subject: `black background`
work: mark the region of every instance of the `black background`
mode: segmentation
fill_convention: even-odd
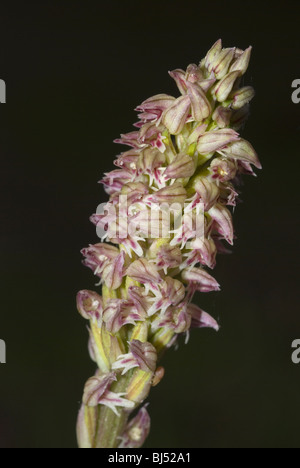
[[[300,76],[299,64],[300,42],[299,24],[300,6],[297,1],[251,3],[237,2],[166,1],[136,2],[111,0],[107,2],[50,2],[2,3],[0,9],[0,76],[7,84],[7,103],[0,108],[1,200],[1,298],[0,337],[7,342],[7,364],[0,366],[0,447],[75,447],[75,421],[85,380],[93,374],[95,368],[88,358],[86,324],[76,312],[75,295],[79,289],[93,289],[95,279],[81,264],[80,248],[98,240],[88,217],[106,197],[98,181],[104,172],[113,169],[113,159],[122,149],[111,142],[122,132],[130,131],[135,118],[134,107],[147,97],[161,92],[178,93],[167,71],[199,61],[220,36],[225,46],[253,47],[252,61],[245,82],[255,87],[257,93],[252,105],[252,112],[243,134],[255,147],[264,166],[258,178],[246,178],[242,204],[235,211],[235,225],[238,238],[232,256],[220,258],[215,274],[222,287],[222,293],[199,296],[198,303],[220,321],[222,328],[218,334],[207,330],[193,332],[189,344],[169,353],[164,359],[166,378],[151,393],[152,431],[146,447],[300,447],[300,367],[291,362],[291,342],[300,336],[298,255],[299,151],[300,106],[291,102],[291,82]]]

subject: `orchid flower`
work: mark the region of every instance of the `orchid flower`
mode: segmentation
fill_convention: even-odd
[[[157,365],[164,351],[175,345],[180,335],[188,337],[191,328],[211,328],[218,331],[219,325],[215,319],[192,302],[195,292],[206,293],[220,290],[220,285],[209,271],[215,268],[217,253],[227,253],[226,243],[233,245],[235,238],[232,209],[239,200],[240,179],[243,174],[255,175],[252,166],[260,169],[261,165],[252,144],[240,137],[239,130],[247,119],[250,101],[254,96],[254,90],[248,86],[239,87],[248,66],[252,49],[223,48],[220,40],[213,45],[199,65],[191,64],[185,70],[177,69],[169,73],[175,81],[180,93],[179,97],[159,94],[146,100],[137,107],[139,120],[135,125],[135,130],[120,137],[116,142],[131,148],[118,155],[114,165],[118,168],[104,175],[101,181],[110,198],[103,213],[93,213],[91,220],[103,234],[101,242],[83,249],[84,263],[100,280],[97,292],[82,290],[77,295],[77,307],[82,317],[89,321],[89,351],[91,358],[97,365],[97,371],[86,383],[77,426],[78,443],[80,448],[136,448],[142,446],[150,430],[150,418],[144,402],[153,386],[158,384],[164,375],[164,369]]]

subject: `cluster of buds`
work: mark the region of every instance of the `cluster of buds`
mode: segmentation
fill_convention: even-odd
[[[232,245],[234,238],[231,208],[237,204],[239,193],[237,189],[242,174],[254,175],[252,167],[261,168],[257,155],[250,143],[240,137],[238,131],[247,118],[254,91],[250,86],[241,87],[241,80],[248,67],[252,49],[223,48],[220,39],[213,46],[199,65],[191,64],[186,71],[179,69],[169,73],[178,86],[181,96],[177,98],[164,94],[151,97],[138,106],[139,120],[133,132],[123,135],[115,142],[130,146],[130,150],[120,154],[115,162],[117,169],[105,175],[102,182],[111,199],[102,211],[93,215],[91,220],[102,233],[102,242],[83,249],[84,263],[99,277],[103,295],[88,290],[80,291],[77,297],[78,312],[90,322],[89,351],[98,368],[96,373],[86,384],[77,429],[79,446],[87,448],[116,447],[141,447],[149,433],[150,419],[145,406],[129,421],[130,414],[139,407],[148,396],[151,386],[157,385],[163,377],[164,369],[157,364],[162,353],[176,342],[179,335],[184,334],[188,337],[190,329],[208,327],[219,330],[218,323],[208,314],[191,302],[196,292],[218,291],[220,287],[216,279],[206,270],[215,268],[217,253],[227,252],[224,241]]]

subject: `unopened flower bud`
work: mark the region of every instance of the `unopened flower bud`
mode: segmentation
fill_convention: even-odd
[[[182,95],[185,95],[187,90],[187,85],[186,74],[183,70],[179,69],[175,69],[177,70],[171,71],[170,70],[169,74],[175,81],[178,88]]]
[[[175,135],[179,134],[182,130],[185,124],[190,111],[191,103],[189,96],[182,96],[175,101],[162,115],[162,122],[167,128],[171,135]]]
[[[252,49],[251,45],[250,47],[245,50],[233,63],[230,68],[230,72],[236,71],[240,71],[242,75],[247,71],[251,55]]]
[[[211,107],[209,102],[204,92],[201,87],[195,84],[189,82],[188,85],[187,92],[190,99],[192,114],[193,119],[196,121],[202,122],[210,115],[211,111]]]
[[[241,108],[247,104],[252,100],[255,95],[255,91],[254,90],[251,86],[247,86],[240,89],[236,91],[234,91],[230,97],[232,98],[232,102],[231,107],[236,110]]]
[[[208,126],[207,124],[200,124],[202,125],[198,125],[190,135],[188,139],[188,143],[191,144],[192,144],[198,141],[199,137],[204,134]]]
[[[148,198],[149,201],[155,203],[169,203],[170,205],[178,203],[183,205],[187,197],[187,193],[183,186],[178,181],[172,185],[167,186],[154,193],[150,196]]]
[[[205,59],[205,67],[209,70],[207,71],[212,71],[212,66],[216,57],[219,55],[222,50],[222,42],[220,38],[219,40],[215,42],[215,43],[208,52]]]
[[[212,131],[207,132],[200,136],[199,141],[198,139],[197,149],[200,154],[208,154],[213,153],[239,138],[239,136],[234,130],[226,128],[227,129],[223,129]]]
[[[224,76],[224,77],[217,85],[215,89],[215,93],[216,97],[219,102],[223,102],[227,99],[233,88],[234,84],[240,73],[239,71],[234,71]]]
[[[210,68],[214,73],[217,79],[219,80],[223,78],[227,73],[231,62],[234,56],[235,50],[234,48],[225,48],[227,49],[223,49],[220,53],[216,55],[210,67]]]
[[[169,165],[164,173],[166,180],[173,179],[182,178],[186,178],[191,177],[194,173],[196,168],[194,160],[191,156],[184,154],[180,154],[175,157],[173,162]]]
[[[198,84],[204,92],[205,93],[207,93],[212,86],[213,86],[216,81],[216,79],[215,77],[200,81]]]
[[[233,159],[238,160],[244,161],[252,164],[259,169],[263,168],[262,167],[257,155],[257,154],[251,144],[247,141],[243,139],[238,139],[238,141],[235,141],[227,146],[227,147],[222,149],[221,153],[226,156]]]

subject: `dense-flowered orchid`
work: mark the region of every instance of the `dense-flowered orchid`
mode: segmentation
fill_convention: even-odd
[[[215,268],[217,253],[228,253],[224,241],[232,246],[235,238],[231,208],[238,203],[240,179],[243,174],[255,175],[252,167],[262,168],[256,153],[250,142],[241,138],[238,132],[248,116],[250,99],[255,95],[251,86],[240,87],[242,77],[247,70],[252,49],[223,48],[220,40],[213,45],[199,65],[191,64],[185,70],[177,69],[169,73],[175,81],[181,95],[177,98],[166,94],[159,94],[146,100],[137,108],[139,120],[135,125],[135,130],[120,137],[116,142],[131,147],[128,151],[122,152],[115,161],[116,169],[106,174],[101,182],[111,199],[103,209],[92,215],[91,220],[96,226],[102,242],[83,249],[84,262],[100,280],[103,295],[87,290],[79,291],[77,298],[78,311],[90,324],[89,353],[99,368],[86,384],[77,427],[79,447],[88,448],[118,447],[123,448],[136,448],[142,446],[150,430],[150,418],[145,405],[129,420],[130,414],[146,400],[152,385],[157,385],[164,376],[164,369],[157,364],[163,352],[175,344],[180,334],[185,334],[188,340],[190,328],[211,328],[218,331],[219,326],[215,319],[192,302],[195,292],[206,293],[220,290],[219,282],[206,270]]]

